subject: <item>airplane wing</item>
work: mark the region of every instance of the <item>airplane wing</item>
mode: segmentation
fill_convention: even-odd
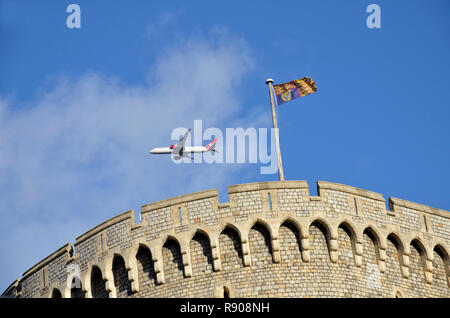
[[[184,158],[188,158],[192,160],[194,160],[194,158],[188,155],[184,154],[182,156],[176,155],[173,157],[175,160],[180,160]]]
[[[184,145],[186,141],[191,129],[190,128],[180,140],[178,144],[172,150],[172,154],[177,155],[183,155]]]

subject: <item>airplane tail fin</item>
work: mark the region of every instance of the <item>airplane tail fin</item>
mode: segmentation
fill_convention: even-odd
[[[213,140],[207,145],[205,147],[208,151],[212,151],[216,152],[216,148],[215,150],[217,140],[219,139],[217,138],[216,138]]]

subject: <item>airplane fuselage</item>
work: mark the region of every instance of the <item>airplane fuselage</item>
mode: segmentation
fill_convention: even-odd
[[[191,147],[189,146],[185,147],[185,143],[191,129],[189,129],[184,135],[177,145],[170,145],[170,147],[162,147],[154,148],[150,150],[150,154],[172,154],[174,160],[180,160],[183,158],[189,158],[193,160],[195,159],[188,154],[195,153],[201,153],[211,151],[217,152],[216,148],[215,150],[217,138],[211,141],[208,145],[204,146],[197,146]]]
[[[206,147],[202,146],[195,146],[193,147],[184,147],[183,152],[184,153],[196,153],[207,152],[208,150]],[[169,147],[157,147],[159,148],[154,148],[151,150],[150,151],[151,154],[171,154],[173,150]]]

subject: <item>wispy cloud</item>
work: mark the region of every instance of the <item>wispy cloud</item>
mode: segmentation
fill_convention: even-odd
[[[147,37],[152,38],[157,37],[163,34],[166,34],[165,30],[166,30],[172,25],[176,23],[176,19],[180,17],[181,15],[181,11],[179,10],[175,10],[173,11],[166,11],[162,12],[156,17],[155,21],[147,26],[145,34]]]
[[[205,125],[220,125],[224,120],[236,118],[242,106],[234,92],[252,67],[252,55],[244,40],[222,34],[218,36],[190,39],[166,49],[149,71],[149,82],[140,86],[124,85],[119,79],[107,78],[95,72],[88,73],[79,78],[61,78],[54,87],[26,105],[18,105],[12,100],[0,98],[0,208],[2,215],[0,251],[0,285],[5,287],[31,265],[90,228],[119,213],[133,208],[139,210],[140,205],[172,196],[226,185],[239,175],[240,167],[223,165],[218,169],[204,165],[174,165],[168,156],[152,157],[147,153],[151,147],[168,145],[171,130],[178,126],[190,127],[195,119],[205,119]],[[250,125],[255,119],[249,117],[246,125]]]

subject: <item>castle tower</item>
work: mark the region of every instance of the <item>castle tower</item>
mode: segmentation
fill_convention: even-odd
[[[97,226],[75,239],[75,255],[70,242],[32,267],[6,289],[2,296],[17,297],[272,297],[450,297],[449,251],[450,247],[450,216],[449,212],[395,198],[389,198],[389,209],[381,194],[340,184],[318,181],[319,196],[310,196],[307,181],[277,181],[229,186],[229,203],[219,203],[217,189],[199,192],[144,205],[141,211],[142,221],[136,224],[133,211],[127,211]]]

